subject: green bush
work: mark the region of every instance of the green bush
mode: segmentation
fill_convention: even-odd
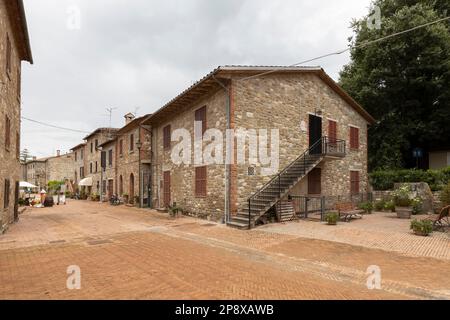
[[[411,230],[412,230],[416,233],[426,236],[432,233],[433,231],[433,225],[432,221],[428,220],[413,220],[411,223]]]
[[[384,206],[384,210],[388,211],[395,212],[395,204],[394,200],[390,200],[386,202]]]
[[[371,214],[374,207],[373,203],[371,202],[363,202],[358,205],[359,209],[364,210],[367,214]]]
[[[450,181],[442,190],[440,195],[440,199],[444,207],[450,205]]]
[[[336,225],[339,218],[339,214],[336,212],[331,212],[326,215],[325,219],[329,225]]]
[[[387,203],[383,200],[379,200],[381,201],[376,201],[374,205],[375,210],[377,211],[381,211],[385,209],[385,203]]]
[[[372,172],[370,175],[370,182],[375,190],[388,190],[393,189],[395,183],[406,183],[423,182],[428,183],[432,191],[441,190],[444,186],[450,182],[450,167],[440,170],[426,170],[428,171],[413,169],[406,169],[379,171]]]
[[[419,197],[415,197],[417,198],[412,199],[412,203],[411,203],[413,211],[412,214],[415,215],[422,213],[423,209],[423,200]]]

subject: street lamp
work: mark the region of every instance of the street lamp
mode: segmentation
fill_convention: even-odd
[[[143,145],[139,138],[139,140],[136,142],[136,146],[138,150],[138,171],[139,179],[138,177],[139,189],[139,207],[142,208],[143,195],[142,188],[141,183],[142,185],[141,176],[141,149]]]

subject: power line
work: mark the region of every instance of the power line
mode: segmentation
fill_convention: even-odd
[[[293,67],[331,56],[335,55],[339,55],[348,51],[352,49],[365,47],[372,44],[376,43],[410,32],[450,19],[450,15],[449,17],[442,18],[435,21],[426,23],[406,30],[402,31],[370,41],[367,41],[355,46],[350,46],[342,50],[326,54],[310,59],[303,61],[287,66],[288,67]],[[255,78],[280,71],[283,68],[278,68],[258,74],[240,79],[241,80],[247,80]]]
[[[74,132],[87,134],[91,132],[80,130],[74,129],[62,127],[50,124],[35,120],[27,118],[22,116],[21,118],[24,120],[35,123],[45,126],[58,129],[63,130]]]

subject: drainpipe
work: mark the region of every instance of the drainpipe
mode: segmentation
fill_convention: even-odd
[[[230,180],[231,172],[231,164],[225,163],[225,168],[226,172],[225,177],[225,208],[223,224],[227,224],[228,223],[230,216],[231,191],[231,184]],[[212,78],[223,88],[226,93],[226,113],[227,123],[226,125],[227,129],[231,129],[231,115],[230,96],[231,92],[230,92],[229,88],[220,81],[213,75]],[[233,159],[234,157],[234,148],[233,151]]]

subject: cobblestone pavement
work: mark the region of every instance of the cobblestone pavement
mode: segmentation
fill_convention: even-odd
[[[270,231],[266,228],[249,231],[236,230],[205,221],[188,218],[171,219],[157,212],[82,201],[73,201],[65,206],[27,210],[21,217],[21,221],[0,237],[0,299],[213,299],[450,299],[450,280],[442,270],[449,270],[449,260],[410,256],[398,252],[368,248],[336,242],[305,238],[297,235]],[[382,273],[382,290],[367,290],[365,269],[370,265],[379,265]],[[81,270],[81,290],[67,290],[67,267],[71,265],[78,265]],[[292,223],[299,228],[303,224]]]

